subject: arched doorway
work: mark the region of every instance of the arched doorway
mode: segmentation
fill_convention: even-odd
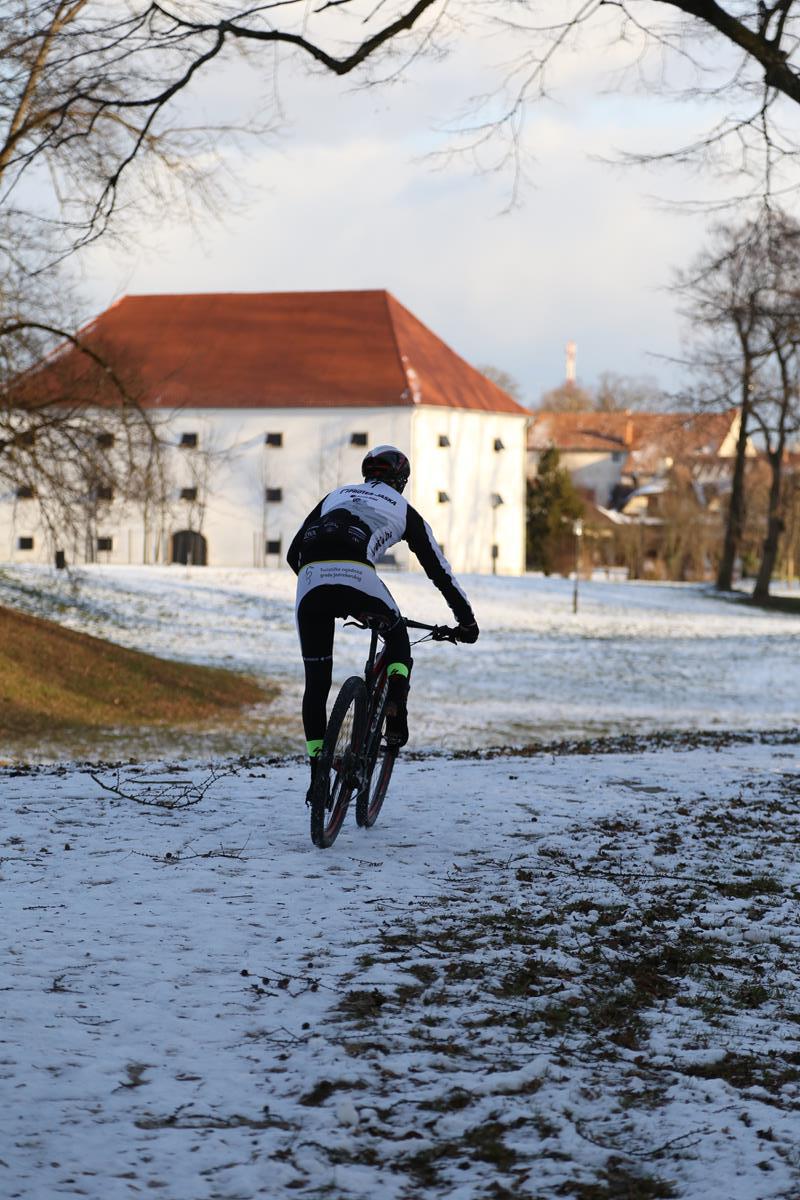
[[[173,534],[171,541],[171,562],[189,565],[203,566],[207,565],[207,542],[205,537],[196,531],[188,530],[182,530]]]

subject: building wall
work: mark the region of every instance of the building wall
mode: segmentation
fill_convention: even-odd
[[[559,451],[560,466],[567,470],[575,486],[593,493],[595,503],[603,507],[607,506],[614,486],[620,481],[623,463],[628,452],[599,450],[593,451],[572,451],[564,449]],[[540,451],[534,451],[529,453],[529,472],[531,479],[536,476]]]
[[[526,418],[512,414],[487,413],[421,406],[414,413],[410,500],[427,520],[456,571],[488,573],[519,574],[525,570],[525,488]],[[492,547],[497,546],[497,558],[492,557]],[[501,449],[494,449],[496,441],[503,444]],[[450,445],[439,445],[444,437]]]
[[[410,453],[413,471],[408,497],[432,525],[456,571],[492,571],[491,544],[498,545],[497,571],[515,573],[524,569],[524,417],[405,406],[394,409],[181,409],[169,418],[170,441],[168,470],[173,484],[168,511],[146,526],[140,505],[99,504],[96,521],[77,545],[62,545],[40,525],[36,500],[0,499],[0,558],[17,562],[52,562],[56,548],[65,549],[69,562],[166,563],[173,559],[173,535],[183,530],[199,530],[206,540],[209,566],[284,566],[288,544],[309,510],[332,488],[361,479],[360,464],[368,446],[393,443]],[[411,565],[403,544],[392,551],[399,568]],[[33,550],[19,549],[20,537],[34,537]],[[197,488],[196,499],[180,499],[181,489]],[[267,434],[281,434],[281,446],[265,444]],[[111,550],[97,550],[97,538],[111,539]],[[185,435],[196,435],[197,446],[180,446]],[[451,440],[449,448],[439,448],[438,437],[443,434]],[[503,504],[492,507],[492,494],[502,495]],[[447,491],[449,502],[439,504],[438,491]],[[505,449],[494,451],[494,438],[502,439]]]

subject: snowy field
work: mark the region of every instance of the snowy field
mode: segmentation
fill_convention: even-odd
[[[411,715],[416,755],[401,756],[379,824],[362,832],[351,818],[328,852],[311,847],[304,804],[305,766],[282,755],[300,747],[298,659],[289,572],[91,568],[80,572],[79,589],[46,568],[0,570],[0,601],[157,654],[237,667],[278,681],[283,691],[258,733],[189,737],[186,753],[150,762],[143,737],[130,764],[42,763],[58,748],[20,748],[0,745],[4,830],[0,852],[4,973],[0,983],[0,1195],[5,1200],[121,1200],[153,1193],[171,1200],[323,1200],[797,1200],[800,1195],[800,775],[798,619],[715,599],[702,588],[608,583],[582,585],[581,612],[573,616],[569,582],[526,578],[466,580],[484,634],[475,647],[419,646]],[[486,747],[664,730],[685,731],[663,749],[593,745],[593,752],[494,753]],[[436,622],[448,616],[424,578],[394,575],[389,582],[407,614]],[[337,643],[339,680],[363,663],[365,635],[346,630]]]
[[[798,813],[800,746],[775,743],[623,755],[401,761],[378,826],[362,832],[349,820],[334,848],[323,853],[310,847],[296,765],[262,761],[228,766],[197,804],[181,810],[143,806],[141,799],[175,800],[210,780],[209,769],[149,765],[90,775],[68,768],[4,769],[4,800],[0,1194],[21,1200],[75,1197],[109,1200],[156,1194],[175,1200],[249,1200],[253,1197],[421,1200],[558,1200],[795,1200],[800,1194],[800,1038]]]
[[[448,750],[586,736],[648,732],[661,729],[777,729],[797,726],[800,670],[800,618],[722,600],[701,586],[597,582],[581,584],[580,613],[572,614],[572,584],[564,579],[471,577],[464,580],[483,632],[476,646],[422,645],[416,651],[411,703],[412,749]],[[288,571],[92,567],[78,570],[76,592],[64,574],[44,567],[0,568],[0,603],[9,603],[124,644],[166,656],[242,669],[277,680],[283,690],[259,733],[228,744],[228,750],[288,753],[303,747],[299,717],[301,674],[293,611],[294,576]],[[406,615],[431,622],[452,620],[438,593],[423,576],[387,573],[387,580]],[[363,668],[365,634],[340,627],[337,639],[336,680]]]

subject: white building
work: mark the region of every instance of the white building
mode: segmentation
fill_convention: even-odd
[[[524,569],[526,409],[464,361],[385,291],[360,292],[127,296],[82,331],[81,338],[129,380],[142,408],[162,419],[168,444],[170,492],[156,519],[144,505],[118,502],[110,488],[96,508],[90,538],[65,550],[68,558],[116,563],[191,562],[223,566],[282,565],[293,534],[320,497],[337,486],[360,479],[360,463],[368,446],[391,442],[408,453],[413,469],[406,495],[428,521],[457,572],[521,573]],[[0,554],[13,561],[52,561],[60,539],[42,528],[35,498],[0,504]],[[86,358],[68,347],[56,359],[61,376],[73,357],[86,377]],[[400,568],[412,565],[403,543],[390,556]]]

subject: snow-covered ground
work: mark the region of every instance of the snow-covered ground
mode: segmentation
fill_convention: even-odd
[[[599,582],[582,586],[580,613],[573,616],[568,581],[533,579],[467,579],[484,635],[475,647],[419,646],[412,704],[416,756],[401,756],[377,827],[361,832],[350,819],[332,850],[310,846],[301,763],[268,755],[300,747],[298,663],[289,572],[97,568],[80,571],[79,590],[47,568],[0,571],[0,600],[154,653],[246,669],[277,680],[283,688],[249,759],[220,754],[217,734],[190,739],[191,753],[171,761],[0,767],[4,822],[0,860],[4,970],[0,985],[0,1195],[18,1200],[119,1200],[155,1192],[171,1200],[250,1200],[254,1197],[369,1200],[796,1200],[800,1193],[800,866],[797,618],[716,599],[701,588]],[[666,729],[686,731],[666,748],[604,753],[493,753],[486,746]],[[448,617],[426,579],[397,575],[389,581],[407,614],[434,622]],[[365,635],[347,630],[338,638],[338,679],[361,667]]]
[[[0,1053],[0,1195],[27,1200],[66,1196],[108,1200],[158,1193],[172,1200],[249,1200],[253,1197],[490,1200],[499,1198],[793,1200],[800,1194],[800,1040],[798,815],[800,746],[774,742],[654,753],[401,761],[378,826],[362,832],[349,820],[334,848],[323,853],[310,847],[298,766],[264,761],[226,765],[196,805],[174,809],[146,806],[140,800],[176,801],[212,778],[208,767],[161,764],[87,774],[71,767],[4,769],[1,882],[3,909]]]
[[[422,645],[416,651],[411,705],[413,749],[453,749],[672,728],[787,728],[796,726],[799,713],[800,619],[790,614],[764,611],[717,597],[701,586],[604,582],[581,583],[579,614],[572,613],[572,584],[564,579],[468,577],[464,580],[483,632],[476,646]],[[77,571],[77,592],[63,573],[41,567],[0,568],[0,603],[12,603],[86,631],[162,655],[235,667],[276,679],[283,689],[260,735],[238,748],[287,753],[303,746],[299,718],[301,674],[293,611],[294,578],[289,570],[229,570],[170,568],[106,568],[98,566]],[[428,621],[449,621],[449,613],[435,590],[423,576],[397,574],[385,576],[406,615]],[[336,680],[363,668],[365,634],[343,629],[337,635]]]

